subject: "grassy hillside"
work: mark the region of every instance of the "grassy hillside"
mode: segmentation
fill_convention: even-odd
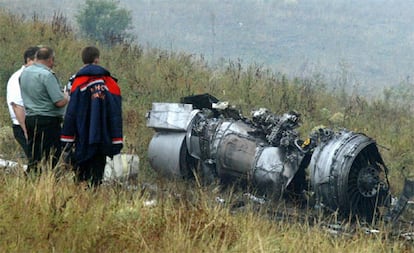
[[[249,205],[242,209],[234,209],[239,200],[232,192],[219,192],[216,186],[201,186],[193,182],[169,182],[156,177],[146,162],[146,150],[153,133],[145,124],[145,114],[151,107],[151,102],[179,102],[179,97],[206,92],[240,107],[247,116],[252,108],[266,107],[276,113],[296,110],[303,114],[303,124],[300,130],[305,136],[314,127],[321,124],[333,127],[343,127],[363,132],[377,140],[386,163],[391,170],[392,191],[396,193],[401,189],[401,176],[398,170],[405,166],[412,174],[414,166],[413,121],[412,112],[403,106],[399,106],[392,93],[384,100],[369,101],[357,95],[349,96],[339,90],[335,95],[328,93],[324,82],[317,76],[307,79],[289,79],[282,75],[255,65],[246,66],[237,61],[223,62],[222,66],[213,68],[204,61],[189,54],[169,52],[156,49],[145,49],[139,45],[122,45],[112,48],[102,48],[102,65],[108,68],[119,80],[123,97],[123,114],[126,144],[123,153],[136,153],[141,157],[140,174],[136,187],[127,189],[114,186],[105,186],[93,191],[74,184],[70,172],[59,175],[49,172],[36,179],[26,181],[20,170],[9,173],[0,173],[0,250],[7,252],[47,251],[68,252],[296,252],[300,250],[315,252],[370,252],[409,251],[412,244],[397,236],[390,236],[389,229],[380,225],[381,233],[366,235],[364,228],[370,224],[343,227],[353,231],[333,236],[326,228],[326,224],[335,223],[335,216],[322,218],[312,213],[304,217],[296,214],[295,210],[288,209],[294,222],[286,222],[277,219],[268,211],[279,209]],[[0,84],[0,103],[5,105],[5,91],[7,79],[22,63],[21,54],[26,47],[41,44],[50,46],[56,50],[56,73],[63,83],[81,66],[80,49],[90,42],[76,39],[64,18],[56,16],[49,24],[34,20],[30,22],[0,11]],[[0,108],[1,135],[0,153],[14,158],[18,151],[12,136],[7,107]],[[142,188],[145,184],[158,185],[157,205],[151,206],[146,201],[151,199],[151,192]],[[214,200],[218,194],[225,199],[227,204],[220,205]],[[345,85],[345,80],[337,86]]]
[[[218,63],[222,60],[239,58],[249,64],[256,62],[273,68],[274,72],[282,72],[289,76],[308,76],[314,73],[322,73],[327,81],[336,80],[346,71],[349,79],[347,91],[357,90],[365,95],[380,96],[382,88],[397,85],[411,76],[413,71],[411,65],[414,49],[412,28],[414,4],[410,1],[399,0],[393,1],[305,0],[240,0],[236,3],[232,1],[211,0],[207,1],[177,0],[173,1],[147,0],[119,0],[120,5],[132,11],[134,28],[132,32],[136,35],[140,43],[175,51],[183,51],[203,56],[211,63]],[[56,11],[63,13],[75,24],[74,17],[84,0],[62,0],[58,2],[51,0],[38,0],[34,6],[31,0],[0,0],[0,7],[30,17],[35,13],[40,17],[49,20],[52,13]]]

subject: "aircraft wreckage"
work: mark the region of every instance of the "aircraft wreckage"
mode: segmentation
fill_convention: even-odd
[[[386,219],[390,221],[397,219],[405,207],[409,198],[414,195],[414,182],[407,180],[402,194],[397,204],[390,208],[391,198],[388,176],[388,170],[373,139],[363,134],[344,129],[337,131],[322,127],[315,129],[306,139],[302,139],[296,130],[300,125],[300,114],[294,111],[276,115],[264,108],[252,111],[250,118],[244,117],[233,107],[208,94],[183,97],[179,103],[153,103],[152,108],[147,115],[147,126],[154,129],[155,133],[150,142],[148,150],[148,156],[151,167],[160,174],[170,178],[181,178],[188,179],[197,174],[204,183],[210,183],[218,178],[223,184],[241,182],[255,190],[254,194],[269,200],[279,201],[288,191],[300,194],[305,191],[313,193],[314,203],[331,211],[337,211],[346,217],[350,215],[371,219],[377,214],[380,207],[388,208]]]

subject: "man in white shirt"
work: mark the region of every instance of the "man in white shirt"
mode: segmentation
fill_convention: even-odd
[[[25,123],[25,110],[23,100],[21,96],[20,86],[19,79],[22,72],[26,67],[31,65],[34,61],[35,55],[39,47],[29,47],[24,53],[24,65],[9,78],[7,85],[7,103],[10,115],[13,125],[13,133],[15,138],[25,152],[26,157],[28,157],[27,140],[27,133]]]

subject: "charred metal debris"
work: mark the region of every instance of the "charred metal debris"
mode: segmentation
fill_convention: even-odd
[[[283,197],[287,202],[291,192],[296,196],[308,195],[313,199],[314,207],[338,213],[344,217],[359,217],[371,220],[380,215],[388,222],[395,222],[401,214],[414,193],[414,182],[407,179],[401,196],[395,205],[391,205],[391,196],[388,178],[388,170],[374,140],[364,134],[343,129],[338,131],[318,126],[306,139],[302,139],[296,130],[300,125],[300,113],[293,111],[277,115],[264,108],[252,111],[250,118],[245,117],[226,102],[223,102],[208,94],[183,97],[179,103],[153,103],[152,108],[147,114],[147,126],[156,130],[148,149],[148,157],[152,168],[165,177],[189,179],[197,175],[205,185],[218,180],[223,184],[238,183],[253,189],[251,193],[266,201],[280,201]]]

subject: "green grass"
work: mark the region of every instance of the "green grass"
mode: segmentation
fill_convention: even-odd
[[[49,169],[40,176],[29,179],[24,177],[21,168],[9,173],[0,172],[0,251],[5,252],[299,252],[410,252],[413,243],[392,235],[391,230],[379,223],[380,230],[379,234],[365,234],[365,224],[343,224],[350,230],[335,236],[328,232],[324,225],[337,222],[334,216],[321,217],[311,212],[302,214],[296,209],[280,208],[290,214],[290,221],[275,219],[272,214],[278,207],[267,206],[259,207],[248,203],[244,208],[233,208],[240,198],[236,193],[218,190],[218,185],[200,186],[194,182],[166,181],[157,177],[146,160],[146,150],[154,131],[146,127],[145,113],[151,109],[152,102],[178,102],[180,97],[207,92],[240,107],[244,115],[248,115],[250,110],[265,106],[275,113],[283,113],[289,110],[301,112],[303,124],[299,129],[304,139],[314,126],[323,125],[335,128],[343,127],[363,132],[377,140],[384,159],[390,170],[390,181],[393,193],[398,193],[402,186],[400,168],[405,167],[409,174],[413,174],[414,162],[413,128],[414,124],[412,112],[401,103],[397,104],[380,98],[369,100],[359,96],[342,93],[330,94],[322,78],[288,80],[283,74],[272,72],[260,66],[245,66],[238,61],[223,62],[221,67],[211,68],[202,58],[130,44],[125,44],[110,48],[102,48],[102,65],[108,68],[119,80],[123,96],[123,114],[125,138],[124,153],[137,153],[140,157],[140,172],[136,187],[127,189],[114,185],[106,185],[94,190],[74,183],[71,172]],[[30,22],[0,11],[0,39],[2,43],[0,50],[0,82],[5,84],[9,77],[21,64],[22,53],[28,46],[41,44],[50,46],[56,50],[57,65],[55,69],[63,84],[81,65],[80,50],[91,43],[76,37],[65,25],[65,21],[56,17],[52,25],[34,20]],[[0,108],[0,153],[7,157],[16,158],[20,151],[12,136],[7,106]],[[148,184],[159,186],[156,195],[142,188]],[[0,87],[0,103],[5,104],[5,85]],[[227,201],[223,206],[214,200],[218,195]],[[154,206],[146,206],[146,202],[155,199],[158,203]]]

